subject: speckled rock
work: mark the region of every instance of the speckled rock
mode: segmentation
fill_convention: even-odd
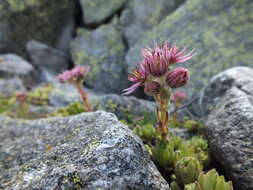
[[[178,6],[184,2],[184,0],[155,0],[157,1],[151,0],[129,0],[127,5],[122,14],[120,18],[120,23],[123,28],[125,37],[126,37],[128,44],[130,47],[134,44],[143,36],[144,32],[149,30],[153,28],[154,26],[158,25],[163,18],[168,15],[175,10]]]
[[[26,48],[27,51],[31,60],[31,64],[33,64],[39,71],[40,76],[40,80],[46,82],[50,81],[57,75],[68,68],[69,66],[69,62],[67,57],[60,51],[51,47],[47,46],[47,45],[37,41],[33,40],[32,40],[27,43]]]
[[[90,66],[90,71],[88,75],[86,80],[87,84],[95,90],[108,93],[121,93],[126,85],[122,85],[127,81],[126,73],[124,76],[124,57],[126,49],[124,45],[122,33],[113,25],[115,24],[110,24],[108,25],[103,25],[93,31],[88,30],[79,28],[77,32],[77,37],[73,41],[71,46],[72,52],[72,56],[75,64],[80,65],[86,65]]]
[[[11,78],[16,77],[20,78],[23,82],[25,86],[27,86],[31,85],[34,81],[35,74],[35,70],[33,66],[28,62],[22,58],[16,55],[12,54],[3,54],[1,55],[0,56],[0,78],[10,79]]]
[[[151,160],[140,139],[133,134],[127,127],[119,122],[113,114],[102,112],[93,112],[66,118],[54,118],[42,120],[29,121],[19,120],[12,120],[4,117],[0,117],[0,174],[0,188],[7,190],[23,190],[38,189],[42,190],[55,189],[66,189],[105,190],[110,189],[121,190],[134,189],[157,190],[170,189],[165,180],[163,179]]]
[[[190,63],[186,63],[183,65],[191,70],[191,79],[189,83],[185,88],[189,97],[194,93],[196,93],[206,85],[207,85],[211,77],[228,68],[239,65],[244,66],[251,66],[253,58],[253,34],[252,36],[253,27],[252,23],[253,19],[253,1],[249,0],[193,0],[187,0],[184,4],[179,7],[174,13],[166,17],[159,25],[149,32],[138,42],[131,48],[126,58],[126,61],[130,70],[140,58],[141,47],[142,48],[148,45],[152,45],[154,41],[160,42],[166,40],[170,42],[175,43],[179,46],[189,47],[189,49],[196,49],[197,53],[198,53]]]
[[[102,110],[113,113],[120,119],[128,120],[133,116],[141,117],[145,114],[152,114],[155,110],[155,103],[150,101],[140,99],[130,96],[122,96],[115,94],[106,94],[98,93],[86,88],[85,90],[88,92],[88,95],[92,105],[98,110]],[[72,85],[55,83],[55,87],[53,91],[49,95],[49,102],[53,107],[58,108],[66,106],[74,102],[81,101],[80,97],[77,91]]]
[[[91,24],[100,24],[105,21],[109,18],[115,13],[123,7],[124,5],[128,0],[105,0],[107,1],[101,0],[79,0],[82,8],[83,16],[83,20],[86,24],[90,25]]]
[[[0,78],[0,97],[1,95],[8,96],[9,96],[18,91],[21,92],[27,91],[26,90],[26,89],[21,79],[17,77],[13,77],[15,78],[4,79]]]
[[[214,77],[204,92],[206,102],[207,104],[206,108],[212,107],[211,112],[208,108],[209,115],[207,117],[204,130],[209,143],[211,153],[218,163],[219,163],[227,177],[233,181],[238,189],[247,190],[253,190],[253,108],[253,69],[240,67],[236,68],[230,69]]]
[[[207,115],[213,108],[214,110],[215,105],[220,102],[220,100],[226,92],[228,90],[234,87],[238,88],[248,93],[251,93],[250,89],[252,88],[253,70],[252,68],[244,67],[235,67],[230,69],[226,70],[215,76],[211,79],[209,84],[201,91],[200,96],[198,103],[198,107],[203,116]]]
[[[156,106],[157,105],[153,102],[136,98],[132,96],[121,96],[114,94],[110,94],[100,97],[98,104],[98,109],[99,109],[114,113],[119,119],[123,119],[127,120],[132,118],[133,116],[136,117],[141,117],[145,115],[143,114],[150,114],[154,113]]]
[[[0,53],[7,53],[11,52],[20,55],[25,55],[25,45],[27,41],[34,39],[41,41],[59,49],[64,50],[68,49],[68,45],[72,35],[72,31],[74,27],[74,8],[75,0],[53,0],[55,1],[47,0],[0,0]]]

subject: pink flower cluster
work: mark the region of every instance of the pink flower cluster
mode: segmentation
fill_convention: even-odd
[[[184,92],[176,91],[176,92],[172,94],[171,99],[171,101],[175,104],[181,102],[186,98],[186,94]]]
[[[170,71],[168,67],[176,63],[181,63],[189,60],[195,55],[193,51],[187,53],[186,49],[180,50],[177,46],[168,44],[170,43],[165,42],[164,44],[154,46],[154,49],[147,48],[142,50],[143,60],[138,63],[138,67],[134,70],[132,74],[130,74],[128,79],[133,82],[135,82],[135,84],[128,88],[123,91],[123,95],[127,95],[132,93],[134,91],[140,86],[145,85],[145,93],[149,95],[155,95],[155,93],[158,93],[161,86],[165,84],[172,88],[177,88],[185,85],[189,79],[189,71],[184,68],[177,68],[172,71]]]
[[[24,103],[27,97],[27,95],[25,93],[21,92],[17,92],[16,95],[16,97],[19,102],[20,103]]]
[[[82,81],[86,76],[89,71],[89,67],[85,66],[77,66],[73,68],[74,69],[68,70],[63,72],[62,74],[58,75],[58,78],[59,82],[63,83],[70,82],[70,83]]]

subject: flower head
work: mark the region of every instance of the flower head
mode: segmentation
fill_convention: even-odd
[[[171,99],[171,101],[175,104],[182,101],[186,98],[186,94],[184,92],[176,91],[176,92],[172,94]]]
[[[83,80],[87,74],[89,70],[89,67],[85,66],[77,66],[73,68],[74,69],[68,70],[63,72],[62,74],[58,75],[58,78],[59,82],[63,83],[68,82],[72,83],[75,82]]]
[[[192,59],[192,58],[195,54],[193,50],[192,51],[187,53],[185,48],[181,50],[175,45],[170,45],[172,46],[168,46],[167,58],[169,59],[169,63],[172,64],[185,62],[191,59]]]
[[[132,74],[129,75],[128,78],[129,81],[135,82],[135,84],[128,88],[123,90],[123,95],[128,95],[135,91],[138,87],[143,85],[147,78],[147,74],[145,68],[144,69],[144,64],[145,63],[141,62],[139,63],[139,67],[135,69],[132,73]]]
[[[132,93],[134,91],[140,86],[145,85],[145,92],[149,94],[151,89],[153,88],[157,90],[159,82],[159,88],[163,88],[164,86],[168,87],[165,82],[163,76],[166,76],[166,81],[170,88],[174,88],[183,86],[187,82],[189,77],[189,73],[187,69],[182,70],[181,67],[178,71],[177,69],[170,73],[169,67],[170,65],[181,62],[184,62],[192,58],[194,55],[193,51],[189,53],[186,53],[186,49],[181,50],[177,47],[166,42],[165,42],[160,45],[155,45],[154,49],[148,48],[142,49],[143,61],[139,63],[138,67],[134,70],[132,74],[129,75],[128,79],[133,82],[135,82],[135,84],[128,88],[123,91],[123,95],[127,95]],[[150,83],[152,81],[156,81],[156,83],[149,84],[150,86],[146,85],[146,83]]]
[[[192,51],[188,53],[187,54],[186,49],[180,50],[177,46],[168,44],[169,43],[165,42],[160,45],[156,45],[154,49],[148,48],[142,50],[142,55],[144,59],[145,65],[149,73],[154,76],[159,77],[164,75],[167,73],[169,65],[173,64],[178,63],[184,62],[189,60],[195,55],[193,51]]]
[[[174,71],[169,72],[167,76],[166,77],[166,81],[168,86],[172,88],[176,88],[181,87],[185,85],[189,79],[189,71],[187,69],[183,68],[177,68],[173,70]]]
[[[159,46],[157,44],[154,49],[150,49],[150,48],[142,50],[142,55],[144,59],[145,66],[149,74],[154,75],[152,76],[159,77],[165,75],[168,70],[169,64],[168,60],[166,58],[167,44]]]

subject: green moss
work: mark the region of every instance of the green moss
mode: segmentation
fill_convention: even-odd
[[[47,105],[49,102],[49,94],[53,91],[54,87],[51,85],[46,85],[35,89],[32,91],[27,93],[28,99],[28,100],[31,104],[38,105]]]
[[[8,97],[3,97],[3,96],[1,97],[0,95],[0,114],[7,115],[9,116],[13,114],[10,114],[15,110],[14,106],[16,102],[16,99],[13,97],[12,96]]]
[[[183,126],[185,128],[192,132],[199,132],[204,126],[202,122],[194,120],[186,119],[188,120],[184,121]]]
[[[64,117],[74,115],[76,115],[87,111],[84,108],[84,106],[82,102],[74,102],[67,106],[62,108],[60,108],[55,112],[51,114],[49,114],[49,117],[54,116],[59,116]]]

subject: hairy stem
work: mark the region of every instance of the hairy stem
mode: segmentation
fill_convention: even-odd
[[[84,104],[85,111],[86,109],[88,112],[92,111],[92,108],[89,102],[87,93],[84,91],[82,84],[82,82],[79,82],[75,84],[76,87],[81,97]]]
[[[158,132],[160,133],[163,141],[167,141],[168,128],[169,120],[168,106],[169,100],[169,92],[166,90],[164,90],[155,97],[157,104],[157,109],[156,113],[157,117],[157,123],[158,121],[157,128]]]

